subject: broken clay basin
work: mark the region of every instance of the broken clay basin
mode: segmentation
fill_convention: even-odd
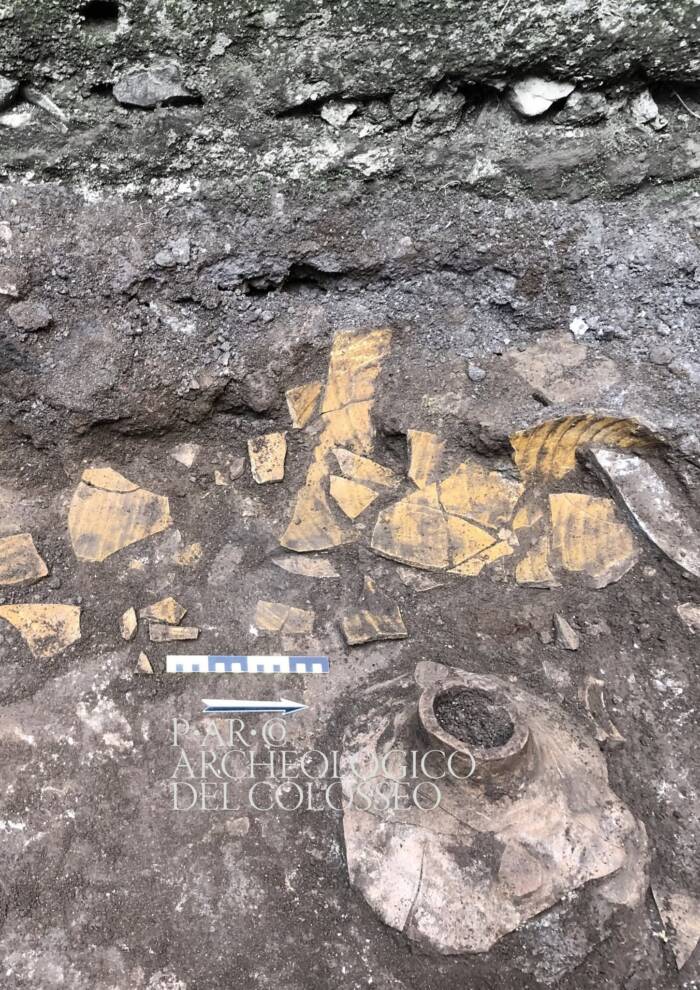
[[[615,912],[640,906],[646,887],[646,831],[608,786],[606,763],[594,738],[565,717],[559,708],[495,677],[476,675],[428,661],[417,664],[416,679],[422,692],[416,705],[415,692],[398,694],[390,684],[385,698],[348,733],[343,767],[344,831],[350,879],[385,923],[425,946],[442,953],[481,953],[552,908],[558,917],[578,910],[576,893],[584,888],[592,901],[595,932],[566,947],[561,963],[565,970],[578,961],[602,938]],[[436,775],[435,750],[460,755],[453,774],[439,780],[440,803],[356,801],[361,788],[374,796],[386,783],[384,759],[392,767],[395,754],[419,753],[411,787]]]

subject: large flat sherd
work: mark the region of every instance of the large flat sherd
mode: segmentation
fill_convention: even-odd
[[[668,557],[686,571],[700,578],[700,534],[695,511],[679,492],[673,489],[649,463],[635,454],[594,446],[589,453],[591,463],[632,518],[638,529]]]
[[[617,517],[615,506],[612,500],[576,493],[558,493],[549,496],[552,523],[551,556],[557,567],[582,575],[591,587],[599,589],[617,581],[634,566],[640,554],[632,534],[627,525]]]
[[[160,532],[171,525],[168,498],[145,490],[110,468],[94,468],[85,471],[71,501],[68,519],[69,532],[74,551],[79,560],[100,562],[125,547]]]
[[[50,658],[61,652],[81,638],[80,623],[81,607],[61,604],[19,604],[0,606],[0,618],[5,620],[15,627],[26,643],[33,656],[42,659]]]

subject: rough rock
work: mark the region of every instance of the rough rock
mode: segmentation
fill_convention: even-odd
[[[52,323],[52,317],[50,311],[43,303],[29,301],[15,303],[8,308],[8,314],[13,323],[20,329],[27,331],[37,331],[45,329]]]
[[[591,126],[605,119],[611,109],[604,94],[597,92],[590,92],[574,91],[569,96],[562,110],[557,114],[556,122],[569,126]]]
[[[358,104],[350,102],[342,102],[330,101],[322,106],[320,113],[321,117],[332,126],[338,128],[343,127],[353,115],[358,108]]]
[[[170,456],[179,463],[187,468],[191,468],[195,462],[200,452],[201,448],[200,444],[190,443],[182,443],[173,448]]]
[[[580,635],[561,614],[557,613],[554,616],[554,622],[556,634],[556,644],[565,650],[574,651],[578,650],[580,643]]]
[[[29,276],[26,269],[14,264],[7,264],[0,261],[0,295],[2,295],[18,298],[24,295],[28,287],[29,281]]]
[[[576,339],[580,339],[584,337],[590,327],[582,317],[575,317],[571,322],[569,327],[571,332]]]
[[[0,75],[0,110],[3,110],[12,104],[19,90],[19,86],[18,82],[3,75]]]
[[[640,125],[649,124],[657,128],[663,126],[660,121],[658,105],[656,103],[648,89],[644,89],[633,98],[630,103],[630,111],[636,123]]]
[[[686,380],[694,386],[700,386],[700,360],[694,360],[688,357],[678,357],[671,362],[669,367],[673,374],[679,378]]]
[[[700,632],[700,604],[687,602],[679,604],[676,608],[679,616],[685,624],[692,634]]]
[[[180,237],[172,241],[163,249],[156,254],[154,259],[156,264],[162,268],[173,268],[178,265],[185,265],[189,264],[191,257],[191,246],[188,237]]]
[[[156,62],[145,68],[135,68],[122,75],[113,88],[114,97],[123,105],[145,108],[151,108],[161,105],[167,105],[193,98],[193,94],[184,86],[181,66],[175,61]]]
[[[565,334],[552,333],[542,335],[537,343],[509,356],[508,362],[513,365],[517,373],[532,386],[538,399],[547,405],[587,404],[593,406],[603,403],[603,395],[620,381],[621,374],[619,368],[607,358],[592,356],[585,344],[578,342]],[[588,327],[584,320],[580,320],[584,335]],[[573,320],[570,329],[578,328],[579,321]],[[580,338],[582,334],[574,333],[574,337]]]
[[[511,105],[522,115],[528,117],[539,116],[549,110],[554,103],[571,95],[576,87],[574,83],[551,80],[535,76],[529,76],[513,84],[508,94]]]
[[[652,890],[654,899],[665,927],[668,931],[668,937],[673,949],[677,967],[679,971],[686,965],[700,940],[700,900],[685,890],[674,889],[665,882],[653,883]]]

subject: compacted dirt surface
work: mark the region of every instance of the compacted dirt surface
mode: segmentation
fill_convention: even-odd
[[[30,533],[46,573],[0,584],[0,984],[11,990],[211,990],[219,988],[442,990],[555,986],[570,990],[691,990],[700,986],[699,922],[698,579],[686,566],[698,544],[700,320],[700,113],[697,10],[692,4],[396,4],[119,2],[15,2],[0,7],[0,206],[0,573],[13,565],[5,538]],[[344,741],[384,697],[404,697],[407,717],[417,712],[416,664],[426,660],[501,679],[549,702],[604,750],[611,788],[646,831],[643,896],[603,917],[571,890],[485,952],[446,954],[383,923],[350,880],[340,798],[329,804],[315,784],[296,808],[291,774],[274,765],[279,802],[235,780],[225,796],[222,753],[253,750],[265,781],[274,749],[342,756]],[[639,457],[664,480],[685,557],[655,543],[589,461],[594,436]],[[169,673],[167,655],[328,657],[328,673]],[[511,103],[512,87],[532,73],[576,87],[536,117],[523,116]],[[171,596],[180,604],[198,639],[161,641],[140,610]],[[261,483],[253,476],[248,440],[285,433],[282,478]],[[306,705],[267,730],[275,713],[204,717],[203,698]],[[463,466],[481,481],[479,506],[449,508],[445,483]],[[457,738],[483,744],[478,710],[435,713]],[[417,481],[412,430],[432,434],[440,462]],[[518,455],[518,436],[541,425],[551,431],[534,468]],[[25,605],[79,609],[79,635],[62,637],[54,612],[12,612]],[[296,429],[286,393],[319,382],[304,425]],[[383,483],[333,459],[336,446],[390,471]],[[342,358],[346,341],[363,341],[383,327],[381,357]],[[322,543],[301,496],[323,491]],[[463,899],[444,903],[445,917],[470,910],[467,861]],[[663,892],[683,898],[683,917],[660,913]],[[484,839],[482,860],[498,872],[501,852]],[[423,491],[429,510],[393,509]],[[133,607],[138,629],[127,640],[119,622]],[[509,738],[507,717],[491,729],[495,746]],[[582,512],[557,525],[555,506]],[[302,532],[311,545],[294,547],[288,532]],[[80,498],[98,506],[77,518]],[[678,941],[690,948],[679,970]]]

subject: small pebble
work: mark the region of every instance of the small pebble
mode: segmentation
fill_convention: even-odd
[[[664,347],[653,347],[649,353],[649,358],[650,362],[656,365],[669,365],[674,358],[673,352]]]
[[[580,642],[580,638],[579,634],[561,614],[555,612],[554,619],[554,625],[557,645],[566,650],[575,651],[579,648]]]
[[[580,317],[576,317],[570,322],[570,326],[569,328],[574,337],[578,339],[584,337],[589,327],[586,321]]]
[[[486,371],[478,366],[477,365],[469,364],[468,369],[468,376],[471,381],[477,383],[483,381],[486,376]]]

